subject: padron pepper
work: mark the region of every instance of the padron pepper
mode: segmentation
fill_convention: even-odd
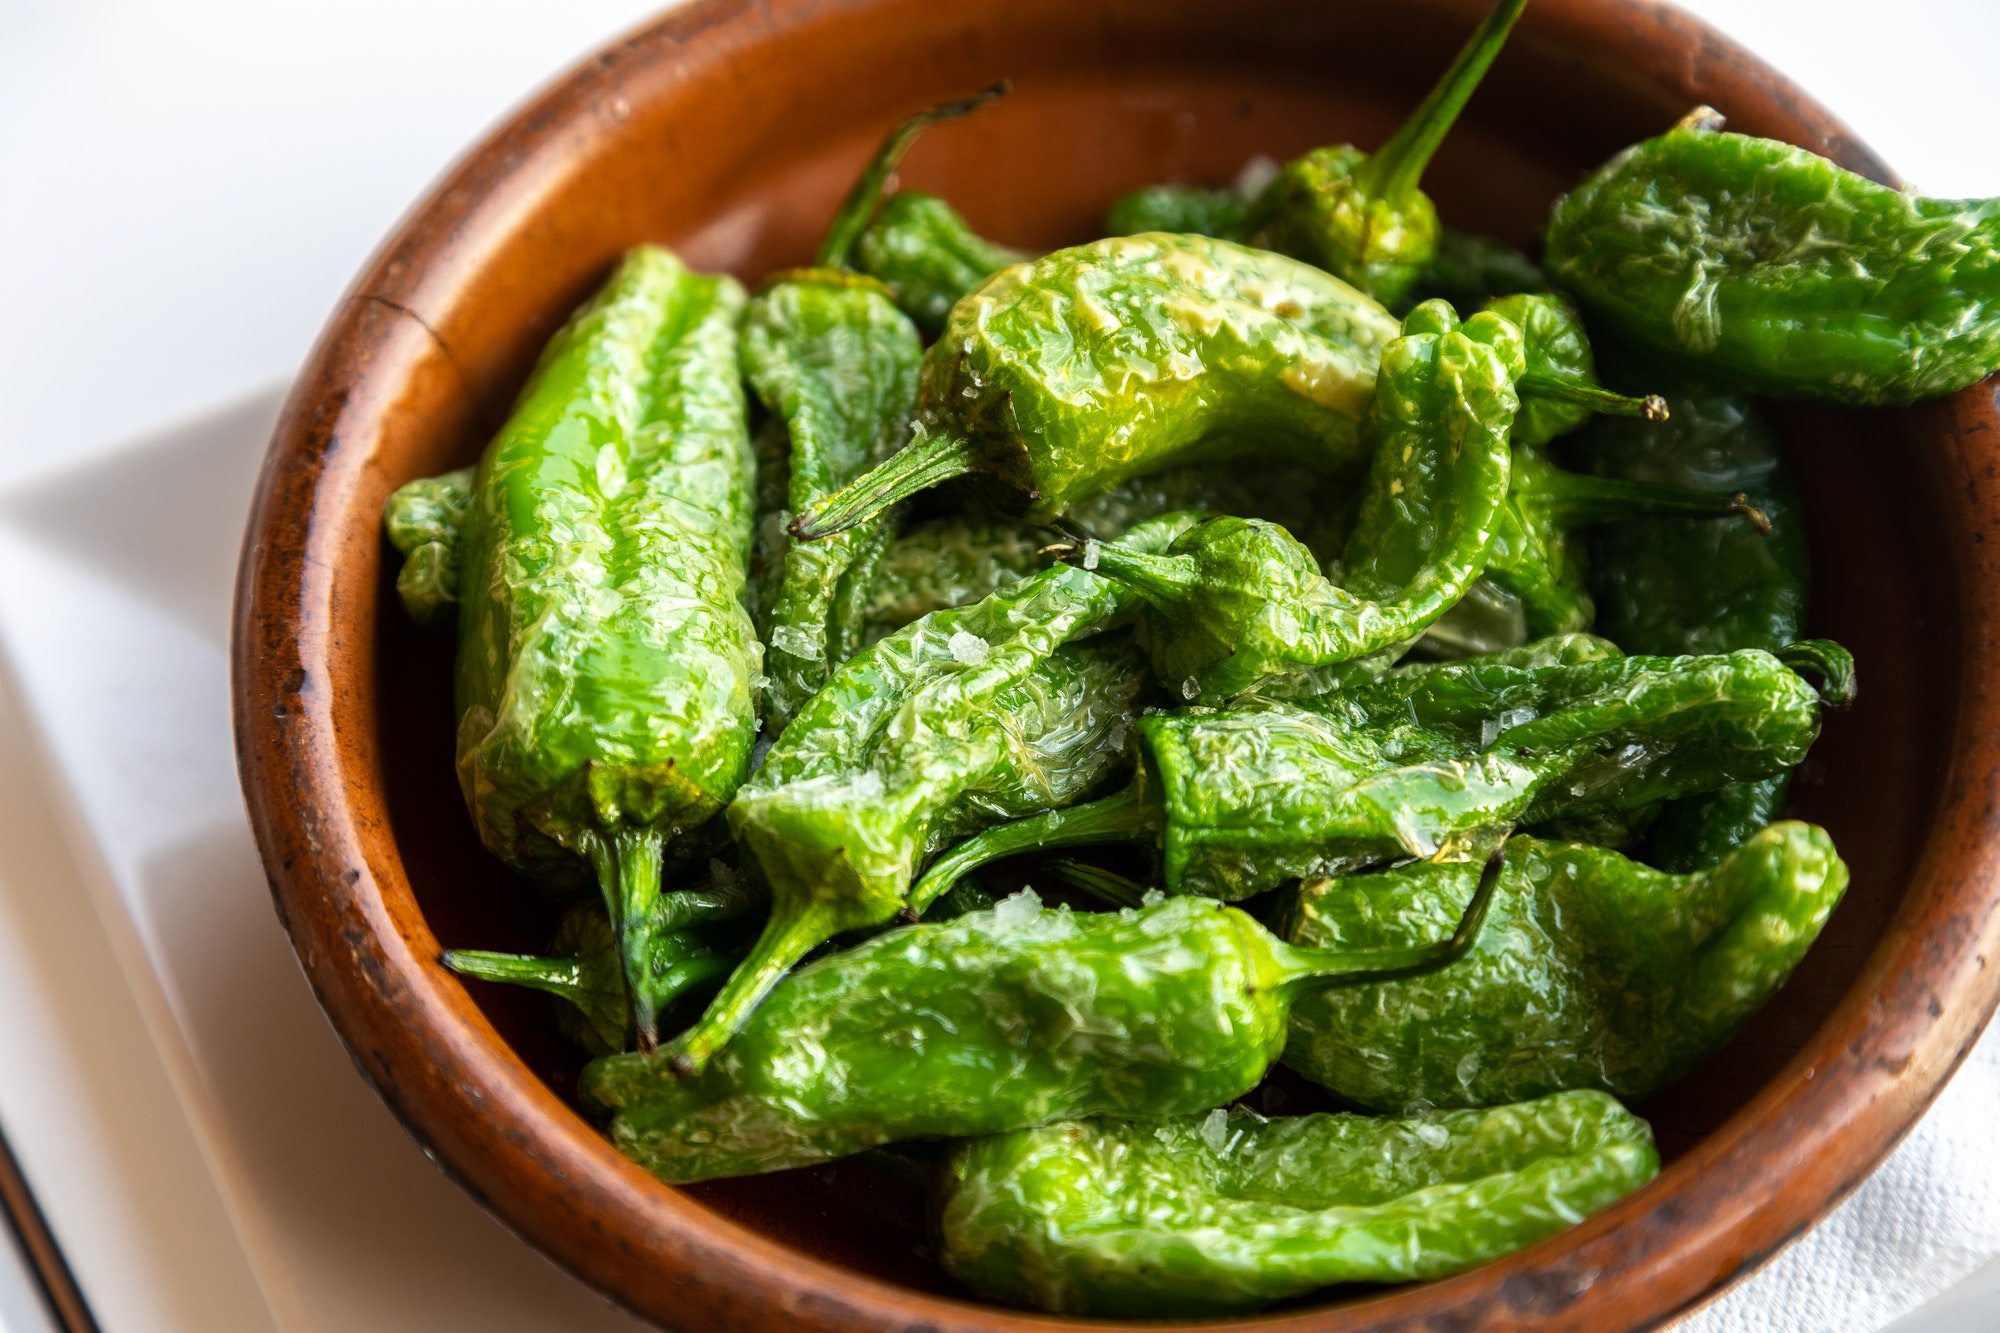
[[[893,294],[898,305],[924,332],[934,336],[942,331],[955,303],[998,270],[1028,258],[1021,252],[993,244],[980,237],[944,199],[921,191],[904,189],[886,199],[855,246],[854,266],[881,281]]]
[[[1440,1107],[1495,1105],[1565,1089],[1592,1088],[1640,1099],[1675,1081],[1724,1041],[1781,986],[1841,899],[1849,874],[1822,829],[1791,822],[1770,825],[1708,871],[1676,876],[1653,870],[1606,848],[1517,837],[1508,842],[1500,882],[1481,937],[1464,957],[1434,974],[1307,996],[1293,1010],[1284,1062],[1356,1106],[1391,1112],[1420,1099]],[[1477,886],[1477,867],[1424,862],[1376,874],[1310,881],[1300,887],[1279,928],[1288,941],[1312,947],[1360,949],[1420,944],[1447,936]]]
[[[1545,263],[1552,279],[1619,337],[1747,392],[1856,406],[1894,406],[1950,394],[2000,369],[2000,200],[1937,200],[1880,185],[1806,150],[1776,141],[1721,131],[1721,116],[1702,107],[1666,134],[1627,149],[1557,203],[1548,226]]]
[[[1338,1283],[1405,1282],[1443,1277],[1511,1253],[1603,1209],[1653,1178],[1660,1165],[1649,1127],[1603,1093],[1574,1092],[1489,1110],[1388,1118],[1326,1113],[1268,1119],[1238,1107],[1164,1121],[1070,1120],[964,1142],[952,1150],[934,1209],[939,1264],[979,1294],[1011,1304],[1069,1315],[1130,1318],[1184,1318],[1242,1313]]]
[[[1411,307],[1429,299],[1445,299],[1459,309],[1477,309],[1497,297],[1548,291],[1548,277],[1525,253],[1496,239],[1446,226],[1440,229],[1436,253],[1403,298]]]
[[[922,351],[919,333],[884,285],[847,267],[856,241],[877,204],[881,186],[925,127],[976,109],[1003,91],[995,87],[965,100],[929,109],[899,123],[884,140],[837,211],[811,268],[778,271],[756,292],[743,316],[741,356],[744,376],[785,434],[786,448],[765,450],[775,475],[760,478],[760,490],[775,494],[781,472],[787,511],[795,514],[826,497],[906,444]],[[859,611],[860,590],[842,591],[845,580],[864,583],[893,534],[893,518],[886,514],[823,543],[788,543],[781,521],[761,525],[756,560],[763,578],[777,577],[758,619],[766,644],[761,712],[768,734],[776,736],[834,668],[860,645],[861,627],[845,622]]]
[[[1435,207],[1418,186],[1422,173],[1506,40],[1527,0],[1500,0],[1409,120],[1372,156],[1348,144],[1316,149],[1282,167],[1249,208],[1241,233],[1253,245],[1292,255],[1323,268],[1387,304],[1397,304],[1436,257],[1440,228]]]
[[[1476,933],[1494,874],[1447,944],[1360,954],[1299,949],[1283,943],[1246,913],[1209,900],[1178,897],[1138,911],[1096,914],[1044,909],[1031,890],[949,923],[898,928],[801,968],[781,981],[702,1074],[678,1074],[665,1050],[608,1057],[588,1065],[579,1083],[586,1102],[613,1112],[608,1133],[621,1152],[663,1180],[678,1182],[771,1171],[812,1164],[907,1139],[994,1134],[1061,1119],[1101,1116],[1157,1121],[1223,1105],[1253,1088],[1279,1053],[1291,1004],[1314,989],[1442,964],[1461,954]]]
[[[1338,280],[1295,260],[1208,238],[1152,235],[1096,241],[1006,269],[957,304],[945,331],[924,357],[914,438],[908,447],[856,482],[792,520],[792,534],[811,541],[855,526],[893,503],[953,477],[982,472],[1028,496],[1028,520],[1043,522],[1075,502],[1125,480],[1179,464],[1255,456],[1306,463],[1322,470],[1356,474],[1367,460],[1359,425],[1374,392],[1376,363],[1399,327],[1380,306]]]
[[[459,595],[460,574],[459,537],[472,502],[475,468],[466,468],[405,484],[392,494],[385,507],[384,524],[388,539],[405,561],[396,581],[399,598],[409,616],[420,624],[439,624],[455,616]]]
[[[1144,620],[1157,676],[1186,699],[1218,704],[1269,681],[1365,656],[1413,639],[1460,598],[1479,575],[1508,491],[1509,433],[1519,402],[1513,388],[1523,358],[1519,330],[1499,316],[1478,315],[1461,326],[1450,306],[1437,301],[1414,310],[1383,354],[1371,420],[1376,447],[1340,585],[1324,577],[1310,551],[1277,524],[1231,517],[1215,517],[1184,532],[1163,555],[1132,551],[1117,543],[1081,542],[1065,557],[1130,585],[1147,603]]]
[[[591,867],[619,941],[628,983],[647,974],[665,843],[704,824],[728,802],[747,773],[755,729],[752,687],[762,652],[742,600],[752,525],[752,461],[735,334],[744,294],[731,278],[694,275],[667,250],[643,245],[628,253],[608,283],[550,342],[508,421],[482,458],[464,533],[456,690],[458,775],[473,819],[487,847],[506,862],[563,885]],[[629,984],[640,1043],[655,1040],[656,1022],[643,986]]]
[[[943,892],[959,875],[1002,857],[1084,845],[1134,843],[1156,855],[1165,891],[1240,901],[1299,876],[1345,873],[1399,858],[1459,857],[1490,830],[1560,818],[1627,812],[1732,781],[1759,779],[1797,764],[1818,732],[1820,698],[1792,669],[1767,653],[1748,651],[1708,658],[1610,658],[1549,667],[1476,660],[1396,673],[1313,699],[1150,714],[1133,724],[1142,762],[1131,786],[1112,796],[990,829],[938,858],[915,891],[920,897]]]
[[[756,857],[773,892],[773,908],[762,937],[699,1022],[672,1043],[675,1068],[698,1071],[790,968],[814,946],[840,933],[919,914],[939,893],[912,898],[909,888],[921,863],[941,846],[994,822],[1075,801],[1110,773],[1125,745],[1126,721],[1148,679],[1136,647],[1125,634],[1065,647],[1111,625],[1128,610],[1129,596],[1117,584],[1062,565],[999,590],[974,606],[932,613],[856,655],[811,700],[731,806],[728,819],[740,843]],[[1191,519],[1157,520],[1162,541]]]

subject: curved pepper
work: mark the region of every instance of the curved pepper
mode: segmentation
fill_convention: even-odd
[[[1243,224],[1252,200],[1240,190],[1179,186],[1152,186],[1133,191],[1116,200],[1106,216],[1105,235],[1120,236],[1157,232],[1197,235],[1243,241]]]
[[[2000,200],[1939,201],[1880,185],[1790,144],[1720,131],[1721,117],[1702,107],[1670,132],[1624,151],[1556,205],[1547,232],[1546,266],[1552,278],[1620,337],[1753,393],[1859,406],[1901,405],[1956,392],[2000,368]]]
[[[975,233],[945,200],[925,192],[905,189],[889,196],[855,246],[854,266],[884,283],[894,295],[897,304],[917,326],[933,336],[941,332],[956,302],[1000,269],[1029,258],[1024,253],[990,243]]]
[[[1638,1099],[1673,1082],[1724,1041],[1782,985],[1842,897],[1849,875],[1824,831],[1801,823],[1778,823],[1762,830],[1710,871],[1679,876],[1660,873],[1603,848],[1518,837],[1507,843],[1505,867],[1482,937],[1465,957],[1432,975],[1313,995],[1294,1006],[1284,1062],[1358,1106],[1393,1111],[1419,1098],[1439,1106],[1493,1105],[1566,1089],[1591,1087]],[[1406,947],[1446,936],[1477,885],[1476,867],[1422,863],[1378,874],[1307,882],[1279,928],[1293,943],[1322,948]]]
[[[741,599],[751,537],[751,458],[735,328],[745,298],[733,279],[693,275],[666,249],[631,250],[605,288],[552,339],[509,420],[484,455],[464,533],[457,680],[457,768],[470,812],[486,846],[509,863],[560,884],[579,879],[579,859],[592,867],[620,939],[628,979],[644,975],[664,844],[704,824],[727,803],[748,771],[755,726],[751,690],[762,652]],[[642,1044],[653,1040],[656,1018],[636,985],[634,1022]]]
[[[1320,987],[1440,965],[1461,954],[1477,932],[1493,874],[1450,942],[1421,949],[1348,953],[1298,949],[1279,940],[1244,912],[1202,899],[1176,898],[1139,911],[1099,914],[1043,909],[1031,890],[950,923],[899,928],[801,968],[778,984],[702,1074],[677,1075],[666,1051],[613,1056],[591,1063],[579,1082],[585,1100],[612,1112],[609,1135],[620,1151],[663,1180],[677,1182],[781,1170],[912,1138],[992,1134],[1064,1118],[1104,1115],[1153,1121],[1224,1105],[1256,1085],[1282,1047],[1287,1012],[1298,997]]]
[[[1495,1109],[1391,1119],[1332,1113],[1268,1119],[1237,1107],[1155,1124],[1108,1120],[1067,1121],[963,1143],[951,1154],[935,1210],[939,1260],[948,1272],[988,1298],[1057,1313],[1128,1318],[1184,1318],[1240,1313],[1341,1282],[1409,1282],[1446,1276],[1513,1252],[1596,1213],[1651,1179],[1660,1165],[1649,1127],[1606,1095],[1579,1091]]]
[[[1294,260],[1207,238],[1152,235],[1096,241],[1004,270],[955,306],[949,325],[922,363],[916,437],[899,455],[792,521],[792,533],[809,541],[844,530],[902,499],[954,476],[983,472],[1029,496],[1029,521],[1041,521],[1120,481],[1180,464],[1258,454],[1353,474],[1367,459],[1358,427],[1374,391],[1376,362],[1398,326],[1379,306],[1339,281]]]
[[[1413,306],[1429,299],[1443,299],[1460,309],[1476,309],[1501,296],[1547,292],[1549,283],[1541,268],[1520,250],[1491,238],[1442,226],[1435,255],[1402,299]]]
[[[408,616],[421,624],[438,624],[456,615],[460,578],[460,534],[472,501],[476,468],[466,468],[405,484],[392,494],[385,507],[384,526],[391,545],[406,558],[395,585]]]
[[[779,979],[813,947],[839,933],[921,913],[937,894],[914,899],[908,889],[920,864],[941,845],[993,822],[1073,801],[1109,773],[1124,745],[1127,718],[1147,680],[1135,646],[1122,635],[1065,649],[1065,644],[1104,628],[1129,609],[1117,584],[1059,566],[1002,589],[974,606],[932,613],[854,657],[812,699],[729,809],[730,826],[761,866],[773,892],[773,911],[753,951],[699,1022],[672,1043],[676,1067],[692,1072],[702,1067]],[[1164,520],[1162,540],[1186,520]]]
[[[1241,230],[1252,244],[1307,260],[1346,280],[1388,305],[1398,302],[1436,257],[1440,227],[1434,205],[1417,186],[1424,169],[1503,45],[1527,0],[1500,0],[1411,118],[1372,156],[1348,144],[1317,149],[1285,165],[1252,203]]]
[[[1480,315],[1460,326],[1449,306],[1437,302],[1414,311],[1383,356],[1374,406],[1375,454],[1348,551],[1344,588],[1323,577],[1309,550],[1275,524],[1224,516],[1192,527],[1160,556],[1130,551],[1117,544],[1084,542],[1065,557],[1131,585],[1148,604],[1144,617],[1157,676],[1187,699],[1218,703],[1274,679],[1368,655],[1412,639],[1460,598],[1481,570],[1508,487],[1509,430],[1519,403],[1512,388],[1523,356],[1519,331],[1499,316]]]
[[[1780,772],[1798,763],[1818,732],[1820,699],[1811,686],[1770,654],[1748,651],[1708,658],[1617,658],[1541,668],[1490,661],[1438,664],[1308,700],[1152,714],[1133,724],[1143,761],[1132,785],[1111,797],[994,828],[954,848],[931,865],[913,897],[942,893],[961,874],[1001,857],[1081,845],[1136,842],[1158,856],[1166,891],[1240,901],[1297,876],[1345,873],[1401,857],[1457,859],[1492,829],[1559,818],[1632,811],[1669,798]]]

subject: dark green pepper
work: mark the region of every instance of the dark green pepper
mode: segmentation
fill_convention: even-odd
[[[810,541],[846,529],[908,496],[960,474],[984,472],[1030,497],[1029,521],[1042,521],[1120,481],[1180,464],[1255,455],[1306,463],[1327,472],[1357,473],[1368,457],[1358,429],[1374,390],[1376,363],[1398,326],[1381,307],[1326,274],[1291,259],[1205,238],[1152,235],[1099,241],[1004,270],[958,304],[942,337],[925,353],[915,440],[888,462],[792,521],[792,533]]]
[[[1062,539],[1055,531],[1001,518],[949,517],[912,526],[890,544],[869,585],[863,614],[864,644],[872,643],[933,611],[969,605],[1046,567],[1044,548]]]
[[[1131,585],[1148,603],[1144,618],[1157,676],[1186,699],[1216,704],[1276,679],[1375,653],[1413,639],[1460,598],[1479,575],[1508,489],[1509,431],[1519,402],[1512,388],[1523,356],[1519,331],[1503,318],[1483,314],[1461,325],[1441,301],[1414,310],[1383,356],[1373,413],[1375,455],[1351,539],[1342,587],[1323,576],[1311,552],[1276,524],[1230,517],[1213,518],[1185,532],[1162,556],[1130,551],[1119,545],[1084,541],[1066,557]]]
[[[420,624],[437,624],[455,616],[459,595],[461,529],[472,502],[475,468],[465,468],[439,476],[411,481],[392,494],[385,508],[385,531],[393,547],[406,558],[395,585],[407,614]]]
[[[1399,301],[1436,257],[1440,227],[1434,205],[1418,187],[1422,173],[1508,36],[1527,0],[1500,0],[1411,118],[1372,156],[1347,144],[1317,149],[1285,165],[1253,202],[1241,228],[1252,244],[1295,256],[1322,267],[1389,305]]]
[[[1126,719],[1148,679],[1135,645],[1123,634],[1065,647],[1111,624],[1128,610],[1129,595],[1109,580],[1060,566],[1001,589],[974,606],[932,613],[852,658],[806,706],[729,809],[730,827],[757,859],[773,891],[773,909],[762,938],[699,1023],[675,1040],[672,1053],[681,1068],[699,1070],[789,968],[811,948],[841,932],[884,924],[904,913],[918,914],[937,894],[914,900],[908,890],[918,868],[939,847],[991,823],[1074,801],[1108,775],[1125,745]],[[1188,520],[1162,520],[1162,541]]]
[[[1541,293],[1549,289],[1546,275],[1526,254],[1497,240],[1447,227],[1440,230],[1436,253],[1403,300],[1413,306],[1429,299],[1444,299],[1459,309],[1478,309],[1494,298],[1523,293]]]
[[[854,254],[854,266],[884,283],[894,295],[898,305],[923,331],[934,336],[941,332],[956,302],[1002,268],[1029,258],[1026,254],[986,242],[940,197],[907,188],[890,195],[859,239]]]
[[[1618,336],[1748,392],[1849,405],[1900,405],[1953,393],[2000,369],[2000,200],[1941,201],[1882,186],[1794,145],[1720,131],[1721,118],[1703,107],[1667,134],[1627,149],[1557,204],[1548,228],[1546,263],[1550,276]]]
[[[628,981],[646,974],[665,843],[706,823],[728,802],[747,773],[755,728],[752,688],[762,652],[742,600],[751,535],[751,456],[735,334],[744,294],[731,278],[693,275],[667,250],[644,246],[629,252],[605,288],[550,342],[514,411],[481,462],[463,545],[457,691],[459,780],[486,847],[509,863],[558,883],[573,883],[590,865],[618,933]],[[642,987],[631,986],[641,1044],[654,1040],[655,1021]]]
[[[1179,897],[1142,910],[1100,914],[1046,909],[1025,889],[988,912],[893,930],[801,968],[778,984],[702,1074],[684,1077],[665,1051],[600,1058],[584,1070],[579,1089],[588,1103],[611,1110],[610,1137],[620,1151],[665,1181],[678,1182],[786,1169],[913,1138],[993,1134],[1063,1118],[1098,1116],[1156,1120],[1222,1106],[1255,1086],[1282,1048],[1287,1011],[1298,997],[1320,987],[1440,965],[1461,954],[1477,931],[1486,895],[1477,895],[1459,931],[1447,945],[1363,954],[1305,950],[1286,945],[1242,911],[1203,899]]]
[[[939,1262],[980,1295],[1022,1306],[1078,1316],[1176,1319],[1241,1313],[1340,1282],[1410,1282],[1446,1276],[1511,1253],[1601,1210],[1654,1177],[1659,1163],[1650,1128],[1608,1096],[1580,1091],[1501,1108],[1390,1119],[1331,1113],[1269,1119],[1240,1108],[1154,1123],[1107,1120],[1066,1121],[962,1143],[952,1153],[936,1210]]]
[[[1135,842],[1157,855],[1166,891],[1240,901],[1297,876],[1344,873],[1401,857],[1459,857],[1493,828],[1606,812],[1626,812],[1732,781],[1762,778],[1796,765],[1818,732],[1820,696],[1790,668],[1765,652],[1748,651],[1708,658],[1616,658],[1541,668],[1490,660],[1432,665],[1312,699],[1147,715],[1133,725],[1143,761],[1133,785],[1110,797],[991,829],[938,858],[914,893],[920,898],[943,891],[962,873],[1001,857],[1079,845]]]
[[[1673,1082],[1724,1041],[1784,982],[1842,897],[1849,875],[1824,831],[1796,822],[1767,827],[1709,871],[1679,877],[1653,870],[1603,848],[1518,837],[1508,842],[1500,884],[1481,937],[1466,956],[1435,974],[1316,994],[1294,1006],[1284,1062],[1356,1105],[1388,1112],[1420,1099],[1439,1106],[1496,1105],[1564,1089],[1595,1088],[1639,1099]],[[1477,867],[1423,862],[1378,874],[1307,882],[1279,928],[1289,941],[1310,947],[1351,949],[1416,945],[1447,936],[1478,883]]]
[[[1136,235],[1151,232],[1199,235],[1224,239],[1243,240],[1243,225],[1252,200],[1239,190],[1178,186],[1153,186],[1130,192],[1115,201],[1107,216],[1104,233],[1108,236]]]

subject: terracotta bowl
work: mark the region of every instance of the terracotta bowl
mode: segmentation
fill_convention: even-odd
[[[241,565],[234,651],[235,715],[243,785],[277,901],[312,985],[362,1071],[437,1160],[517,1232],[628,1308],[678,1328],[1021,1330],[1053,1322],[976,1303],[924,1261],[921,1200],[851,1164],[679,1190],[659,1184],[617,1155],[571,1103],[577,1060],[556,1038],[544,998],[463,984],[436,964],[441,945],[537,948],[552,910],[483,854],[461,806],[451,768],[448,636],[413,632],[395,606],[378,516],[397,484],[472,461],[501,420],[539,347],[628,245],[655,240],[747,279],[806,259],[837,198],[884,127],[914,108],[1011,75],[1012,97],[921,142],[903,179],[949,196],[986,235],[1029,248],[1087,240],[1111,199],[1141,182],[1227,180],[1251,153],[1286,156],[1327,141],[1379,142],[1442,68],[1483,7],[1475,0],[959,0],[713,0],[679,9],[573,70],[470,152],[389,238],[334,316],[295,389],[267,459]],[[1817,582],[1811,631],[1850,644],[1861,664],[1861,704],[1831,721],[1797,789],[1796,813],[1829,826],[1855,871],[1848,898],[1793,981],[1735,1041],[1677,1088],[1637,1108],[1656,1124],[1669,1164],[1654,1184],[1577,1228],[1479,1271],[1420,1287],[1327,1293],[1251,1323],[1287,1330],[1626,1330],[1652,1326],[1712,1295],[1812,1223],[1869,1171],[1925,1107],[1993,1011],[2000,707],[1994,700],[2000,444],[1992,384],[1913,412],[1777,414],[1807,494]],[[1704,26],[1645,0],[1537,0],[1427,180],[1447,220],[1529,243],[1555,196],[1608,154],[1708,102],[1736,128],[1797,142],[1884,181],[1887,169],[1800,91]]]

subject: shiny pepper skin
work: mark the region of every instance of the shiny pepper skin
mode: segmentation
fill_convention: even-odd
[[[460,535],[473,495],[476,468],[464,468],[435,477],[423,478],[407,483],[392,494],[385,507],[384,526],[389,542],[406,559],[396,583],[399,598],[410,617],[420,624],[446,624],[456,616],[460,578]]]
[[[1806,150],[1776,141],[1723,132],[1706,107],[1668,133],[1625,150],[1557,204],[1547,231],[1546,265],[1551,278],[1619,337],[1746,392],[1856,406],[1897,406],[1956,392],[2000,368],[2000,200],[1938,201],[1874,183]]]
[[[735,334],[744,294],[731,278],[693,275],[668,250],[643,246],[629,252],[607,284],[550,342],[511,416],[481,461],[463,544],[456,693],[458,778],[486,847],[508,863],[558,883],[574,883],[589,864],[621,938],[628,978],[647,967],[647,923],[658,895],[663,845],[719,813],[747,774],[755,727],[751,690],[762,652],[742,600],[751,536],[753,467]],[[655,1017],[642,1009],[634,1018],[642,1040],[650,1040]]]
[[[1241,901],[1298,876],[1346,873],[1402,857],[1456,857],[1494,827],[1638,810],[1659,801],[1781,772],[1799,762],[1819,730],[1820,697],[1811,686],[1771,654],[1751,651],[1706,658],[1611,658],[1557,666],[1523,666],[1502,657],[1392,672],[1375,681],[1312,699],[1150,714],[1133,725],[1143,762],[1133,785],[1116,795],[989,830],[953,849],[927,870],[919,895],[941,892],[961,874],[1000,857],[1081,845],[1136,842],[1156,855],[1165,891]]]
[[[1144,618],[1157,676],[1188,700],[1218,704],[1272,680],[1361,657],[1413,639],[1457,601],[1479,575],[1508,491],[1510,428],[1520,402],[1512,389],[1523,356],[1519,330],[1502,318],[1485,314],[1461,325],[1450,307],[1439,301],[1415,310],[1383,354],[1372,418],[1375,454],[1347,552],[1344,586],[1323,577],[1310,551],[1275,524],[1229,517],[1213,518],[1181,535],[1163,556],[1128,551],[1115,544],[1083,543],[1069,558],[1129,584],[1148,603]]]
[[[1416,1281],[1446,1276],[1513,1252],[1610,1205],[1656,1175],[1659,1161],[1649,1127],[1608,1096],[1581,1091],[1499,1108],[1393,1119],[1329,1113],[1268,1119],[1238,1108],[1155,1123],[1110,1120],[1067,1121],[966,1142],[952,1151],[935,1214],[941,1266],[982,1295],[1019,1306],[1078,1316],[1175,1319],[1241,1313],[1338,1283]]]
[[[893,294],[898,305],[920,329],[933,337],[942,331],[955,303],[998,270],[1027,259],[1026,254],[985,241],[942,198],[916,190],[900,190],[886,199],[857,244],[853,260],[855,267],[881,281]]]
[[[1463,958],[1432,974],[1315,994],[1294,1005],[1285,1062],[1354,1105],[1391,1112],[1419,1098],[1438,1106],[1496,1105],[1564,1089],[1595,1088],[1638,1099],[1672,1083],[1723,1042],[1781,986],[1843,896],[1849,874],[1822,829],[1791,821],[1770,825],[1708,871],[1678,876],[1655,871],[1604,848],[1518,837],[1508,842],[1499,888],[1480,939]],[[1421,863],[1377,874],[1307,882],[1279,928],[1292,943],[1353,949],[1420,944],[1449,934],[1478,882],[1478,867]]]
[[[1098,914],[1045,909],[1025,890],[988,911],[894,930],[801,968],[778,984],[704,1071],[689,1077],[662,1051],[609,1057],[587,1066],[578,1086],[587,1102],[612,1112],[609,1133],[619,1150],[664,1181],[688,1181],[793,1168],[912,1138],[993,1134],[1058,1119],[1098,1115],[1154,1121],[1223,1105],[1256,1085],[1283,1044],[1286,1012],[1297,997],[1317,987],[1439,964],[1461,953],[1477,930],[1483,894],[1448,945],[1357,954],[1298,949],[1284,944],[1247,914],[1211,901],[1183,897],[1135,911]]]
[[[812,541],[862,521],[897,501],[955,476],[982,472],[1028,497],[1028,520],[1040,522],[1124,480],[1181,464],[1256,455],[1354,475],[1367,461],[1359,425],[1374,392],[1377,361],[1399,328],[1379,304],[1305,264],[1218,240],[1153,234],[1079,246],[1004,270],[959,303],[921,370],[916,435],[908,449],[792,522],[793,534]]]

